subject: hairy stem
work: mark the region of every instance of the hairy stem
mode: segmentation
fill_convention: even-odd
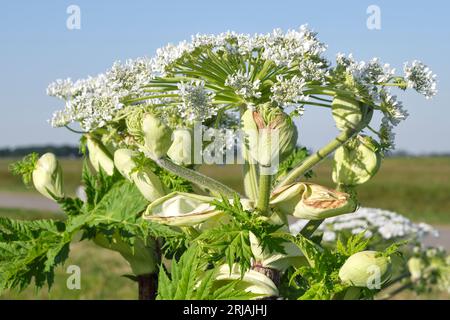
[[[297,167],[287,174],[287,176],[277,185],[275,189],[288,185],[294,182],[318,163],[346,142],[361,130],[348,129],[343,131],[334,139],[322,148],[310,156]]]
[[[180,177],[200,186],[208,189],[212,193],[217,196],[221,195],[228,197],[234,197],[235,194],[239,194],[235,190],[223,184],[216,180],[209,177],[198,172],[178,165],[166,158],[154,159],[154,161],[162,168],[175,174]]]
[[[264,215],[268,213],[267,212],[269,207],[269,202],[271,190],[271,186],[272,176],[268,174],[260,174],[259,181],[259,193],[257,203],[257,209],[261,211]]]
[[[157,292],[158,280],[158,276],[155,272],[151,274],[139,275],[137,276],[139,293],[138,294],[139,300],[155,300]]]

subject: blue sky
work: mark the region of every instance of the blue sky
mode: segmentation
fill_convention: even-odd
[[[58,78],[78,78],[103,72],[116,60],[153,55],[157,48],[168,43],[187,39],[194,33],[214,33],[230,30],[241,32],[268,32],[277,27],[285,29],[294,28],[306,23],[319,34],[319,39],[328,45],[327,57],[333,58],[337,52],[353,53],[357,59],[368,59],[375,56],[401,70],[403,62],[417,58],[428,64],[438,76],[438,95],[430,101],[415,93],[399,94],[410,114],[409,118],[397,128],[397,149],[413,152],[450,152],[450,40],[449,3],[445,1],[367,1],[361,0],[345,1],[289,1],[285,0],[259,1],[193,1],[107,1],[103,0],[43,1],[16,1],[2,1],[0,13],[0,109],[0,148],[36,144],[77,143],[78,136],[63,129],[52,129],[47,122],[54,110],[62,108],[60,101],[44,94],[48,83]],[[310,110],[299,124],[301,144],[316,148],[336,134],[330,114],[320,110]],[[370,30],[366,27],[367,7],[373,3],[381,8],[381,30]],[[66,29],[67,8],[72,3],[81,8],[81,30]]]

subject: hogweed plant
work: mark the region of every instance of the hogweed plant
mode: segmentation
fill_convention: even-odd
[[[367,251],[369,241],[363,233],[338,240],[333,248],[322,243],[321,232],[314,232],[326,218],[354,212],[358,206],[355,189],[376,175],[385,152],[393,148],[393,128],[408,115],[391,90],[411,88],[428,98],[436,94],[436,81],[428,67],[417,61],[404,64],[404,75],[397,75],[393,68],[374,59],[367,62],[355,60],[352,55],[338,54],[334,63],[323,57],[326,47],[305,25],[296,30],[251,35],[229,32],[216,35],[194,35],[191,40],[158,49],[154,57],[118,62],[103,74],[78,81],[58,80],[48,87],[48,94],[63,100],[66,106],[52,116],[51,124],[81,134],[80,145],[86,159],[82,176],[85,199],[68,197],[62,185],[61,168],[53,154],[31,155],[12,166],[13,173],[22,174],[25,183],[32,183],[39,192],[59,203],[65,216],[62,220],[17,221],[4,218],[0,220],[0,288],[26,288],[33,280],[38,287],[52,284],[54,268],[65,261],[75,235],[81,234],[81,241],[92,241],[101,247],[119,252],[129,263],[132,274],[129,278],[139,282],[139,299],[257,299],[268,298],[307,299],[370,299],[392,280],[393,259],[401,243],[393,243]],[[296,145],[301,133],[302,115],[309,108],[321,108],[334,118],[339,134],[312,154]],[[246,193],[240,194],[229,186],[199,172],[200,164],[242,163],[243,171],[240,180]],[[334,153],[333,178],[337,188],[331,189],[308,182],[313,166]],[[291,232],[289,222],[293,219],[304,219],[308,223],[298,232]],[[383,116],[378,126],[373,119],[375,112]],[[75,122],[79,128],[70,127]]]

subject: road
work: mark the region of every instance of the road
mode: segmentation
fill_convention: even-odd
[[[0,207],[7,208],[14,208],[29,209],[47,211],[58,211],[59,209],[58,205],[49,199],[37,194],[16,193],[10,192],[0,192]],[[426,237],[424,240],[424,244],[428,246],[442,246],[448,250],[446,251],[450,251],[450,226],[434,226],[439,232],[439,236],[438,238],[431,236]]]

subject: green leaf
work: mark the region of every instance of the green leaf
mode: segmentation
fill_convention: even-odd
[[[32,173],[34,170],[39,157],[38,153],[34,152],[26,156],[21,160],[14,163],[9,166],[9,169],[13,175],[17,175],[22,177],[23,183],[27,186],[31,185],[32,179]]]

